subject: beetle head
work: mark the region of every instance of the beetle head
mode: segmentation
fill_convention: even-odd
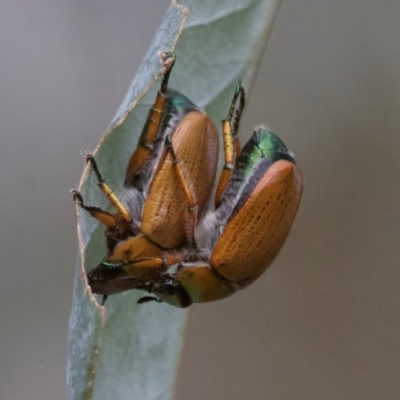
[[[144,285],[137,279],[128,275],[126,271],[117,264],[113,265],[103,262],[87,273],[88,283],[91,289],[92,293],[97,294],[109,295],[119,293],[128,290],[142,287]]]

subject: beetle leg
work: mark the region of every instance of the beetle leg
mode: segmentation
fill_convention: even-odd
[[[192,231],[189,237],[193,237],[196,215],[195,210],[196,212],[196,205],[194,197],[185,178],[184,173],[182,169],[180,161],[175,152],[173,148],[171,137],[170,135],[166,135],[166,145],[167,151],[169,151],[173,158],[175,169],[182,187],[184,191],[188,207],[188,212],[189,210],[191,220],[190,229]]]
[[[86,161],[90,163],[97,177],[98,181],[98,185],[102,191],[107,197],[112,205],[116,208],[126,222],[131,222],[131,218],[129,213],[111,189],[105,182],[99,170],[96,162],[94,158],[91,154],[85,155]]]
[[[162,60],[162,64],[165,69],[164,75],[161,84],[160,92],[165,95],[167,90],[170,74],[175,63],[176,59],[176,54],[173,52],[169,52],[165,53],[162,53],[161,56]]]
[[[114,270],[113,265],[116,265],[118,270],[123,270],[125,275],[119,279],[126,280],[136,280],[142,282],[148,282],[155,279],[159,279],[160,275],[166,272],[168,266],[166,258],[162,257],[142,257],[140,258],[124,260],[120,262],[116,263],[105,261],[101,263],[101,267],[110,270]]]
[[[237,141],[237,145],[234,147],[239,146],[240,147],[239,141],[237,136],[238,136],[239,127],[241,118],[245,105],[245,93],[244,89],[241,85],[241,83],[239,80],[236,90],[239,90],[240,93],[239,98],[239,105],[235,112],[235,115],[233,123],[232,134],[234,141]],[[235,152],[237,158],[239,156],[240,152],[239,150],[239,152]]]
[[[75,201],[80,207],[88,212],[95,218],[105,225],[110,228],[114,228],[117,224],[115,217],[109,213],[95,206],[89,206],[84,204],[83,198],[80,192],[76,190],[71,190],[71,192]]]
[[[145,133],[139,142],[129,161],[126,172],[125,185],[129,186],[129,183],[135,174],[142,166],[148,158],[151,152],[159,130],[162,120],[167,101],[167,93],[169,77],[176,58],[174,53],[162,53],[162,64],[165,70],[160,89],[158,93],[155,101],[149,113],[145,128]]]
[[[174,163],[177,174],[183,189],[184,189],[186,199],[188,204],[189,210],[189,211],[194,212],[195,210],[195,201],[186,180],[181,166],[180,161],[175,152],[173,148],[171,137],[170,135],[167,135],[166,140],[166,145],[167,149],[171,154],[173,158]]]
[[[186,181],[180,162],[180,161],[175,152],[173,148],[171,137],[170,135],[167,135],[166,140],[166,145],[167,149],[171,154],[172,155],[176,171],[181,184],[184,190],[189,209],[191,212],[195,211],[195,201],[193,196]]]
[[[234,166],[234,162],[241,152],[238,134],[240,120],[245,104],[245,93],[240,81],[240,79],[235,89],[235,90],[227,117],[222,122],[222,127],[224,147],[224,157],[225,161],[223,169],[220,176],[215,196],[215,206],[218,207],[221,201],[222,194],[231,176]],[[235,108],[239,97],[239,105],[235,112]]]

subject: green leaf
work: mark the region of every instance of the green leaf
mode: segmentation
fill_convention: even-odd
[[[281,2],[277,0],[185,0],[171,5],[118,111],[94,153],[97,161],[111,187],[117,188],[122,186],[125,168],[135,146],[158,87],[155,81],[162,75],[158,52],[175,50],[178,58],[169,83],[205,109],[217,125],[225,115],[236,80],[241,78],[248,94],[251,90],[266,43]],[[137,306],[136,301],[142,293],[133,291],[111,297],[107,302],[107,310],[97,303],[86,282],[85,272],[97,264],[105,253],[104,229],[94,218],[77,208],[79,250],[70,323],[67,375],[69,400],[93,399],[98,400],[120,399],[139,399],[143,400],[170,399],[173,395],[173,387],[183,340],[183,331],[187,312],[163,304],[151,303]],[[99,192],[95,177],[86,167],[78,187],[87,202],[107,209],[107,201]],[[183,31],[183,25],[190,9],[190,16]]]

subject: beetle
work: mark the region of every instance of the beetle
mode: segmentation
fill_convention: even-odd
[[[136,258],[146,253],[157,257],[165,250],[194,242],[194,231],[196,223],[205,213],[211,193],[210,189],[215,179],[218,157],[218,132],[212,121],[192,102],[184,95],[168,87],[169,78],[176,58],[174,53],[166,53],[162,55],[164,74],[159,92],[149,113],[137,146],[128,162],[123,189],[116,194],[112,191],[103,178],[93,156],[89,153],[86,157],[97,177],[99,187],[106,195],[117,211],[114,215],[97,207],[86,205],[80,192],[73,189],[74,198],[78,205],[106,225],[107,255],[112,255],[115,248],[119,243],[142,234],[147,236],[133,243],[129,253]]]
[[[106,295],[132,289],[141,289],[155,295],[142,298],[140,303],[152,300],[163,301],[174,306],[184,308],[189,306],[194,302],[207,302],[225,298],[255,281],[268,267],[281,248],[289,232],[298,209],[302,191],[302,177],[292,154],[278,136],[263,126],[256,128],[252,136],[241,150],[237,142],[237,129],[241,115],[240,111],[234,121],[230,117],[223,121],[223,131],[225,166],[219,180],[215,201],[215,209],[207,213],[195,229],[195,246],[182,246],[172,251],[165,251],[161,257],[145,258],[131,258],[124,248],[130,246],[125,242],[116,248],[114,253],[88,274],[88,281],[94,293]],[[241,102],[244,106],[244,90],[240,87],[235,90],[241,94]]]

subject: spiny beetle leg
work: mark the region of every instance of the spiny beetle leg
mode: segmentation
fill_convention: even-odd
[[[239,99],[239,105],[235,113],[235,116],[233,124],[232,133],[234,140],[238,140],[237,137],[239,129],[240,119],[241,121],[241,116],[245,106],[245,93],[244,89],[241,85],[241,84],[240,80],[237,86],[238,87],[239,87],[240,94]],[[240,154],[236,154],[236,158],[238,155]]]
[[[190,233],[189,237],[194,237],[194,230],[196,222],[196,205],[193,194],[192,194],[188,184],[185,178],[180,161],[175,152],[173,148],[171,136],[167,134],[166,139],[166,143],[167,151],[169,151],[173,158],[175,169],[185,195],[188,206],[189,216],[190,220],[191,218],[190,225],[190,229],[191,233]]]
[[[240,80],[239,80],[235,90],[227,117],[222,122],[222,126],[224,149],[224,157],[225,163],[219,179],[215,197],[215,206],[218,207],[220,203],[222,194],[231,176],[234,167],[234,163],[240,152],[240,144],[237,136],[239,127],[240,120],[245,104],[245,93]],[[233,125],[232,121],[238,99],[239,99],[239,105],[236,111]]]
[[[129,213],[121,202],[112,190],[106,183],[100,172],[96,162],[92,154],[86,154],[85,158],[87,162],[91,164],[92,168],[96,175],[98,180],[98,185],[101,190],[106,196],[110,202],[116,209],[121,215],[126,222],[131,222],[131,218]]]
[[[100,172],[96,162],[92,154],[89,153],[85,155],[85,159],[87,163],[90,163],[97,177],[99,185],[105,182]]]
[[[80,207],[88,212],[95,218],[108,227],[111,228],[115,227],[117,223],[115,217],[109,213],[96,206],[89,206],[84,204],[83,198],[81,194],[78,190],[71,190],[74,200]]]
[[[162,79],[161,86],[154,103],[149,112],[146,123],[137,147],[132,154],[127,167],[125,179],[125,186],[130,186],[134,185],[135,175],[143,166],[151,153],[159,131],[161,126],[166,107],[169,101],[168,94],[168,81],[176,58],[174,53],[161,53],[162,64],[164,68],[164,75]]]
[[[161,54],[162,62],[162,64],[165,69],[164,75],[162,81],[160,91],[163,94],[165,94],[167,90],[170,74],[175,63],[176,59],[176,54],[173,52],[167,52]]]
[[[166,145],[167,149],[172,155],[176,171],[185,194],[189,209],[189,211],[194,212],[196,207],[195,201],[185,178],[184,173],[182,169],[181,163],[176,154],[173,148],[171,136],[167,134],[166,141]]]
[[[231,103],[226,120],[230,121],[232,119],[233,115],[236,105],[237,100],[239,96],[239,95],[243,96],[241,93],[242,89],[241,82],[242,81],[238,80],[238,84],[236,85],[234,94],[232,98]]]

